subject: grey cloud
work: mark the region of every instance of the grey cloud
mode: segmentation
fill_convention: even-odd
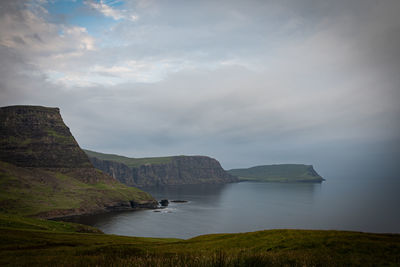
[[[227,167],[244,167],[257,164],[284,162],[302,162],[328,166],[332,158],[347,155],[346,160],[370,154],[379,157],[397,157],[399,148],[393,145],[399,138],[399,76],[399,21],[397,17],[398,1],[311,1],[231,1],[171,2],[153,1],[147,5],[130,2],[123,7],[138,13],[140,18],[137,22],[124,21],[96,40],[111,38],[122,42],[115,46],[98,47],[91,51],[77,48],[75,41],[89,37],[88,33],[73,35],[64,43],[60,43],[55,33],[60,26],[73,29],[73,25],[58,24],[37,16],[28,33],[48,43],[46,49],[39,51],[28,47],[36,40],[30,40],[22,24],[16,28],[13,41],[16,46],[0,46],[0,105],[35,104],[61,107],[63,117],[82,146],[91,149],[134,156],[155,156],[177,154],[204,154],[216,157]],[[109,72],[112,67],[125,67],[129,60],[151,67],[167,63],[161,80],[143,83],[128,80],[127,74]],[[125,82],[109,85],[100,82],[84,86],[68,86],[52,81],[48,69],[75,75],[79,81],[87,75],[100,75],[104,80],[120,77]],[[2,2],[0,19],[12,13],[24,17],[23,6]],[[7,23],[0,31],[3,37],[9,35],[11,26]],[[80,52],[79,56],[71,56],[70,52]]]

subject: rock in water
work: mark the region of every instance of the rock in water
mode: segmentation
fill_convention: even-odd
[[[160,205],[164,207],[168,206],[169,202],[168,199],[163,199],[159,202],[160,204]]]

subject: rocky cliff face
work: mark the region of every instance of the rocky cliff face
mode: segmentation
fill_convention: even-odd
[[[0,192],[0,211],[11,212],[17,212],[24,215],[34,215],[44,217],[52,217],[99,212],[118,209],[155,208],[158,204],[150,195],[138,189],[125,186],[112,177],[94,168],[87,156],[81,149],[62,119],[58,108],[50,108],[35,106],[12,106],[0,108],[0,179],[1,183]]]
[[[97,158],[93,157],[89,157],[90,160],[94,167],[108,174],[121,182],[130,186],[137,186],[137,184],[134,179],[133,172],[134,174],[133,170],[126,165],[125,164],[113,161],[101,160]]]
[[[103,160],[93,157],[89,157],[94,166],[116,178],[121,182],[131,186],[147,187],[150,186],[176,185],[191,184],[201,184],[205,183],[210,184],[215,184],[237,182],[238,180],[235,176],[231,175],[225,171],[223,169],[218,161],[212,158],[203,156],[176,156],[171,158],[170,162],[159,164],[146,164],[135,167],[129,167],[122,163],[113,161]]]
[[[64,168],[91,167],[90,161],[84,152],[80,148],[69,129],[64,123],[62,119],[58,108],[49,108],[37,106],[11,106],[0,108],[0,160],[22,167],[55,167]]]

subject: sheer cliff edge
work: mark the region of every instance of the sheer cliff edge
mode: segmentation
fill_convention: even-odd
[[[48,218],[102,212],[114,210],[125,210],[143,208],[153,208],[157,207],[157,201],[150,195],[136,188],[125,186],[112,177],[94,168],[89,159],[80,147],[63,121],[58,108],[52,108],[37,106],[11,106],[0,108],[0,211],[10,213]]]

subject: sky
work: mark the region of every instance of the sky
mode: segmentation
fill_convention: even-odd
[[[396,167],[400,159],[400,16],[400,0],[339,0],[335,1],[293,0],[238,1],[230,0],[179,1],[145,0],[0,0],[0,105],[40,105],[60,108],[63,118],[82,148],[134,157],[178,155],[205,155],[217,158],[225,169],[275,163],[300,163],[311,164],[327,176],[347,164],[369,169],[381,175],[386,173],[382,168]]]

